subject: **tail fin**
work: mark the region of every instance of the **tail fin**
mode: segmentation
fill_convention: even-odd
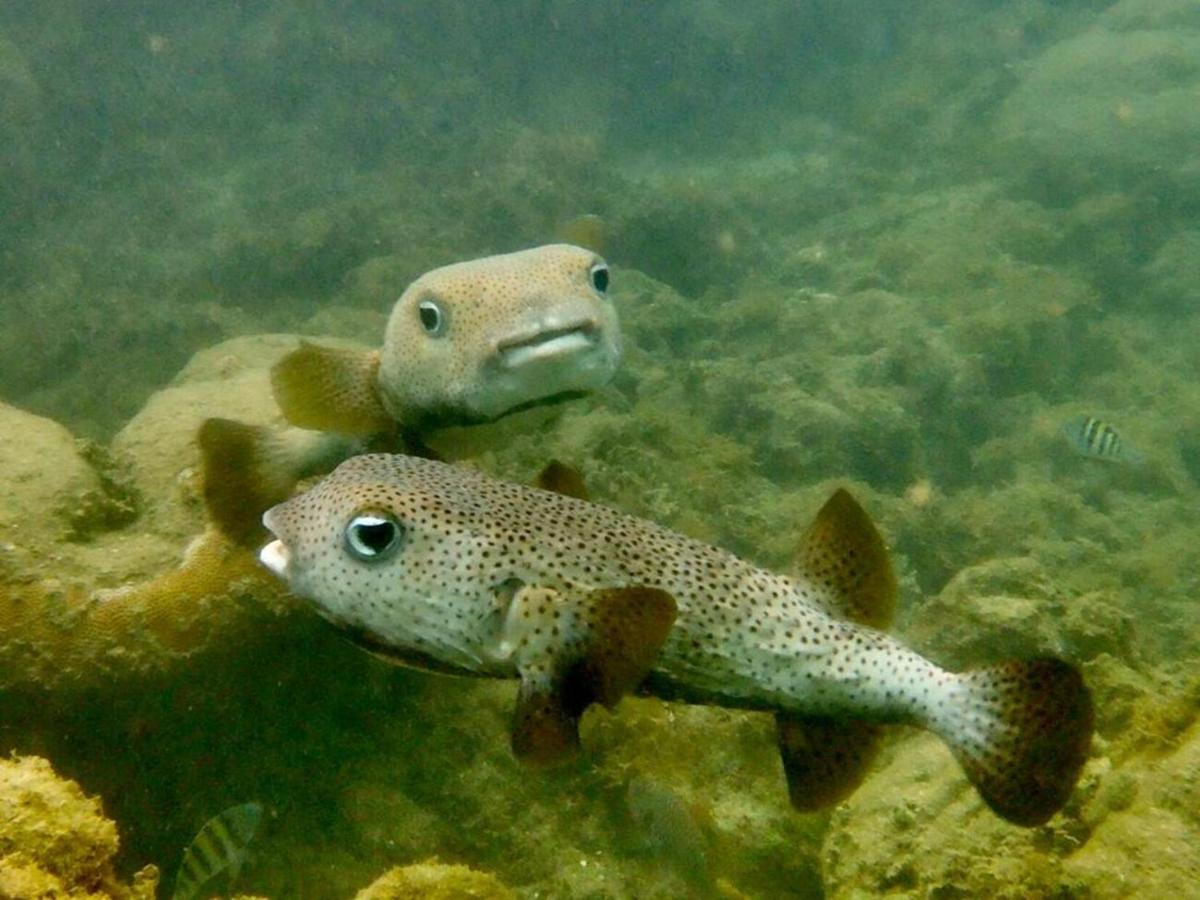
[[[989,806],[1002,817],[1018,825],[1031,826],[1042,824],[1063,806],[1074,787],[1089,751],[1093,728],[1093,709],[1090,695],[1076,667],[1056,659],[1043,658],[1022,662],[1010,662],[961,674],[962,701],[935,726]]]

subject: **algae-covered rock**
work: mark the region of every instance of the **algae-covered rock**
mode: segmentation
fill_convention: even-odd
[[[1094,897],[1190,897],[1200,883],[1200,729],[1194,726],[1177,740],[1172,751],[1164,755],[1155,753],[1131,761],[1110,776],[1108,787],[1087,810],[1093,830],[1084,845],[1064,863],[1064,874],[1073,881],[1089,886]]]
[[[1004,103],[999,122],[1000,134],[1042,162],[1077,177],[1088,174],[1196,180],[1194,148],[1200,140],[1200,119],[1194,113],[1200,81],[1200,29],[1194,28],[1110,30],[1099,26],[1053,45],[1026,67],[1020,84]]]
[[[1132,638],[1132,617],[1121,609],[1118,601],[1101,591],[1080,596],[1057,585],[1043,565],[1030,556],[989,560],[960,570],[937,596],[927,600],[913,625],[907,631],[907,637],[944,665],[958,667],[993,662],[1001,658],[1058,655],[1085,662],[1102,653],[1129,655]]]
[[[11,900],[48,900],[52,898],[119,898],[123,900],[154,899],[157,877],[152,866],[139,872],[132,887],[119,883],[112,864],[119,845],[116,825],[105,817],[98,800],[86,797],[76,783],[57,776],[47,761],[33,756],[0,761],[0,895]]]
[[[945,747],[933,736],[920,733],[898,743],[880,766],[832,817],[823,850],[826,896],[833,899],[878,896],[917,898],[997,897],[1012,900],[1041,896],[1075,895],[1060,890],[1069,879],[1063,872],[1063,858],[1078,846],[1082,825],[1068,811],[1037,830],[1013,826],[982,809],[980,800]]]
[[[205,518],[199,499],[197,469],[200,455],[195,440],[200,424],[209,417],[228,418],[256,425],[283,425],[283,420],[275,404],[270,383],[270,366],[299,343],[297,336],[269,334],[235,338],[198,352],[167,387],[154,394],[138,414],[121,431],[112,442],[115,451],[130,460],[138,489],[145,501],[146,513],[142,526],[178,541],[202,530]]]
[[[418,864],[394,868],[355,895],[355,900],[515,900],[516,895],[494,876],[462,865],[443,864],[434,859]]]
[[[55,422],[0,403],[0,470],[5,474],[0,483],[0,553],[9,554],[16,552],[42,558],[54,552],[55,545],[70,534],[72,515],[85,502],[83,498],[102,494],[102,486],[98,476],[81,454],[78,443],[68,430]]]

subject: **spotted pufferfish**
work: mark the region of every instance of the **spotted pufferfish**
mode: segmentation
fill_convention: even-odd
[[[865,778],[883,725],[900,723],[931,730],[946,743],[986,803],[1003,818],[1025,827],[1043,823],[1066,803],[1088,754],[1093,728],[1091,697],[1075,666],[1051,657],[1009,662],[956,674],[939,667],[883,632],[893,613],[897,586],[882,538],[861,506],[843,489],[832,495],[803,537],[794,574],[787,576],[760,569],[730,553],[586,500],[492,479],[465,468],[408,456],[375,454],[349,459],[313,488],[267,511],[263,522],[276,538],[259,552],[261,561],[328,620],[365,648],[394,662],[440,672],[520,680],[511,743],[519,758],[550,762],[578,751],[580,715],[594,702],[611,707],[627,693],[774,713],[790,799],[797,809],[813,810],[844,799]]]
[[[584,247],[559,243],[460,262],[431,270],[413,281],[394,303],[379,350],[356,350],[304,342],[272,367],[271,380],[275,400],[291,428],[273,429],[217,418],[206,420],[199,432],[205,504],[211,519],[226,535],[247,546],[261,543],[260,518],[266,509],[289,496],[300,479],[327,472],[343,459],[370,448],[432,455],[424,439],[439,428],[490,422],[526,408],[577,398],[609,383],[621,361],[622,341],[616,310],[609,293],[610,273],[605,259]]]

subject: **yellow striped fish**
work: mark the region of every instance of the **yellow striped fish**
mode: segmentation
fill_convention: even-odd
[[[230,879],[235,879],[246,856],[248,845],[254,836],[261,820],[263,808],[257,801],[229,807],[205,823],[185,851],[175,881],[173,900],[191,900],[203,885],[222,872],[228,870]]]
[[[1104,460],[1138,464],[1144,459],[1139,452],[1125,443],[1119,434],[1109,423],[1092,416],[1082,415],[1071,418],[1062,427],[1063,433],[1074,448],[1083,455]]]

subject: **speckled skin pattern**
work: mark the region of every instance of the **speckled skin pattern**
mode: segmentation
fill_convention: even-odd
[[[911,721],[932,724],[962,690],[957,679],[880,632],[828,616],[819,586],[764,571],[726,552],[602,506],[527,487],[488,479],[467,469],[403,456],[370,455],[351,459],[313,489],[271,510],[263,520],[286,548],[288,585],[339,625],[368,633],[382,644],[415,652],[467,673],[515,678],[519,663],[506,644],[506,618],[515,585],[550,590],[567,599],[603,587],[646,586],[669,592],[678,605],[676,622],[653,670],[651,682],[657,693],[731,706],[852,715],[883,721]],[[388,512],[405,527],[402,546],[385,562],[363,562],[346,552],[344,528],[358,512]]]
[[[616,312],[604,289],[598,289],[593,274],[598,265],[608,272],[603,260],[591,251],[571,245],[555,244],[450,265],[428,272],[411,284],[396,302],[387,324],[378,377],[380,400],[396,420],[412,423],[414,409],[436,421],[440,409],[453,410],[456,422],[490,420],[530,402],[557,395],[591,391],[609,382],[621,359],[621,342]],[[428,327],[432,315],[440,315],[439,327],[432,332]]]

